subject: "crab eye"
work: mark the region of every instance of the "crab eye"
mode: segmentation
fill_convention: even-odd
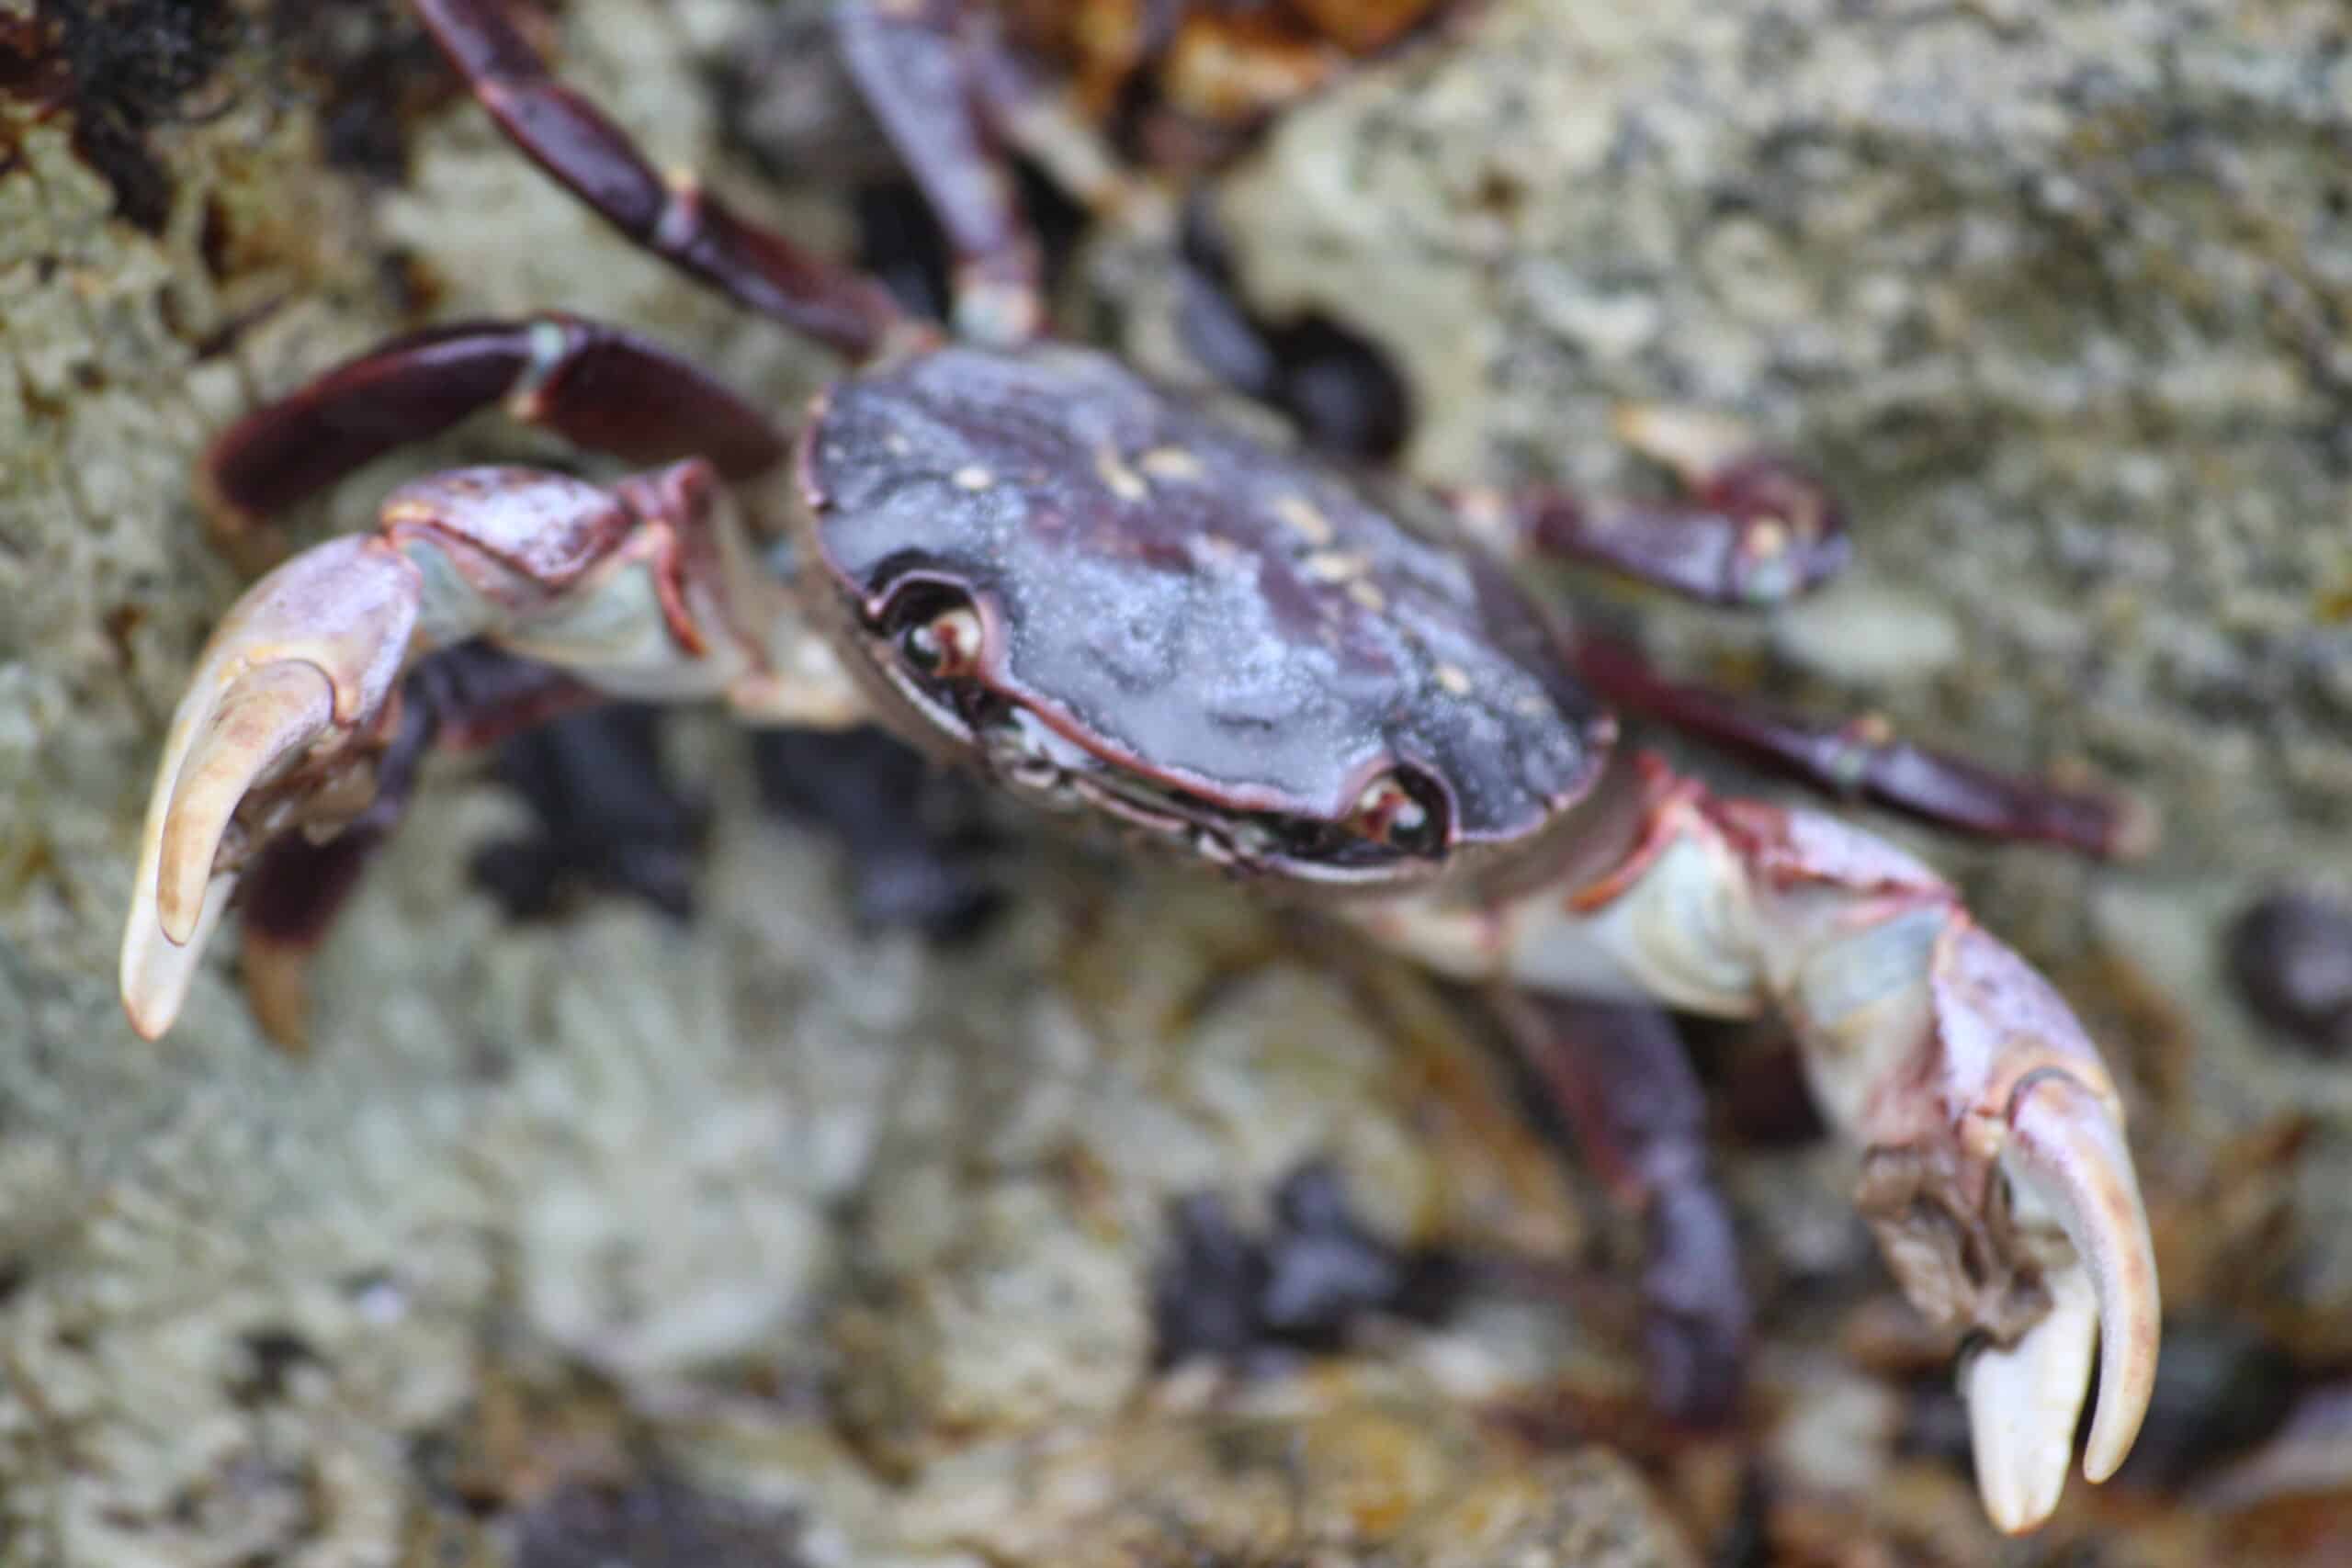
[[[892,604],[889,618],[898,652],[910,668],[927,680],[947,680],[968,674],[978,668],[983,635],[980,616],[968,602],[950,590],[933,585],[921,585],[899,596]]]
[[[1415,770],[1401,767],[1375,780],[1360,796],[1351,826],[1355,831],[1406,854],[1427,856],[1441,852],[1449,839],[1446,797],[1432,779]]]

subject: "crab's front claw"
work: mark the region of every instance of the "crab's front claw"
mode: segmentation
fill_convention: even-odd
[[[134,1030],[152,1040],[168,1029],[185,998],[201,949],[226,907],[241,863],[269,838],[297,827],[331,827],[349,818],[373,794],[363,766],[350,766],[378,728],[414,632],[421,594],[419,570],[385,540],[355,538],[329,542],[286,563],[250,590],[216,628],[171,724],[146,817],[120,964],[121,996]]]
[[[2121,1127],[2108,1100],[2061,1068],[2028,1078],[2012,1097],[2007,1139],[1999,1156],[2018,1227],[2026,1233],[2055,1226],[2064,1236],[2061,1256],[2041,1275],[2050,1310],[2010,1345],[1989,1344],[1973,1352],[1962,1373],[1981,1494],[1995,1524],[2013,1534],[2047,1518],[2058,1502],[2088,1380],[2093,1341],[2099,1345],[2098,1404],[2085,1450],[2084,1472],[2091,1482],[2106,1481],[2120,1466],[2134,1442],[2152,1395],[2159,1335],[2159,1308],[2152,1246]]]
[[[1929,1050],[1874,1091],[1863,1123],[1878,1122],[1859,1201],[1906,1294],[1928,1315],[1982,1335],[1962,1371],[1981,1494],[1994,1523],[2011,1534],[2030,1529],[2050,1517],[2061,1494],[2098,1344],[2099,1399],[2083,1464],[2093,1483],[2111,1476],[2131,1450],[2151,1398],[2159,1336],[2159,1299],[2152,1245],[2117,1098],[2093,1049],[2062,999],[2020,959],[1955,909],[1933,946]]]
[[[1495,904],[1373,912],[1372,930],[1459,974],[1500,974],[1531,989],[1586,995],[1603,988],[1694,1012],[1737,1018],[1772,1010],[1795,1032],[1818,1108],[1864,1156],[1857,1201],[1902,1290],[1930,1320],[1972,1332],[1977,1345],[1963,1372],[1982,1493],[1993,1521],[2012,1534],[2039,1526],[2057,1505],[2097,1343],[2103,1340],[2100,1396],[2084,1467],[2094,1483],[2113,1474],[2132,1445],[2150,1400],[2160,1330],[2154,1258],[2116,1093],[2104,1064],[2073,1012],[2047,980],[1975,922],[1951,885],[1899,849],[1836,818],[1762,802],[1719,798],[1652,756],[1637,755],[1613,804],[1631,845],[1617,859]],[[1595,817],[1597,843],[1612,847],[1605,818]]]

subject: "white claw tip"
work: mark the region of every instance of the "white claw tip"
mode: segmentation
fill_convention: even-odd
[[[203,948],[228,906],[237,880],[232,873],[214,878],[208,886],[190,941],[184,944],[170,941],[152,910],[152,899],[135,900],[133,915],[126,929],[119,976],[122,1004],[133,1031],[150,1043],[160,1038],[175,1022],[193,981]]]
[[[2048,1314],[2012,1347],[1980,1350],[1962,1373],[1980,1493],[1994,1525],[2008,1535],[2029,1532],[2047,1520],[2060,1501],[2070,1464],[2074,1431],[2086,1389],[2099,1316],[2093,1287],[2080,1269],[2066,1269],[2048,1277],[2053,1303]]]
[[[2098,1097],[2068,1075],[2053,1073],[2034,1079],[2012,1108],[2011,1136],[2001,1156],[2021,1226],[2062,1229],[2073,1257],[2042,1275],[2052,1302],[2047,1314],[2011,1347],[1980,1351],[1963,1374],[1981,1491],[1994,1523],[2011,1534],[2035,1529],[2054,1510],[2069,1467],[2073,1436],[2089,1382],[2094,1346],[2099,1353],[2100,1396],[2082,1466],[2095,1484],[2115,1474],[2133,1445],[2152,1396],[2160,1326],[2160,1303],[2146,1219],[2120,1123]]]
[[[2098,1325],[2101,1393],[2084,1456],[2084,1473],[2094,1483],[2109,1478],[2120,1467],[2134,1444],[2153,1394],[2160,1334],[2160,1302],[2152,1242],[2130,1155],[2119,1124],[2080,1084],[2054,1074],[2034,1083],[2013,1110],[2012,1140],[2003,1157],[2024,1209],[2039,1209],[2059,1221],[2075,1255],[2076,1266],[2050,1278],[2054,1289],[2061,1279],[2080,1284]]]

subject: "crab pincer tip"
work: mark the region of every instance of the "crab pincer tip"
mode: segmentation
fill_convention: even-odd
[[[2009,1534],[2030,1530],[2047,1519],[2061,1494],[2077,1415],[2087,1391],[2093,1343],[2099,1348],[2099,1396],[2082,1464],[2086,1480],[2105,1482],[2120,1467],[2136,1439],[2153,1393],[2160,1333],[2160,1303],[2152,1243],[2121,1123],[2105,1099],[2061,1069],[2037,1073],[2019,1089],[2011,1105],[2009,1139],[2001,1155],[2022,1219],[2052,1219],[2064,1232],[2074,1256],[2045,1278],[2052,1306],[2014,1346],[1981,1350],[1963,1371],[1983,1495],[1996,1524]]]
[[[188,945],[198,928],[220,842],[237,808],[252,787],[332,725],[334,692],[324,672],[307,661],[288,661],[262,666],[238,677],[222,692],[195,734],[171,784],[170,806],[163,821],[155,897],[164,934],[176,945]]]
[[[142,1040],[158,1041],[175,1021],[191,986],[204,945],[227,908],[237,879],[232,873],[213,878],[208,887],[191,940],[183,944],[171,940],[155,916],[152,893],[135,898],[121,950],[119,973],[119,996],[131,1028]]]

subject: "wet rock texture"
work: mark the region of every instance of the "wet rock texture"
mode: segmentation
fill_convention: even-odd
[[[217,964],[165,1043],[136,1043],[112,1001],[111,960],[147,768],[182,669],[242,580],[190,502],[191,459],[208,431],[325,364],[407,324],[560,303],[696,348],[736,384],[795,407],[825,367],[624,250],[492,140],[389,6],[54,6],[111,40],[65,72],[23,0],[0,2],[0,1560],[35,1563],[1310,1563],[1985,1562],[1996,1552],[1967,1484],[1944,1363],[1871,1263],[1834,1151],[1740,1130],[1777,1122],[1772,1054],[1717,1041],[1727,1161],[1766,1337],[1743,1426],[1725,1439],[1662,1432],[1641,1413],[1624,1224],[1525,1127],[1474,1009],[1214,886],[1018,836],[1004,917],[960,946],[857,930],[854,887],[828,840],[763,818],[744,750],[714,722],[673,725],[664,741],[715,808],[693,925],[605,900],[512,924],[465,868],[526,819],[480,767],[448,766],[322,959],[310,1055],[266,1047]],[[2343,898],[2352,869],[2352,44],[2335,4],[1585,6],[1503,0],[1299,115],[1225,184],[1220,206],[1241,285],[1262,310],[1320,309],[1394,355],[1419,411],[1407,463],[1428,478],[1629,477],[1605,430],[1619,400],[1677,400],[1741,413],[1839,479],[1869,564],[1822,601],[1749,625],[1615,595],[1666,656],[1815,702],[1860,704],[2011,765],[2093,767],[2145,794],[2172,827],[2156,860],[2128,870],[1932,845],[2093,1018],[2127,1083],[2180,1343],[2139,1477],[2069,1503],[2021,1561],[2294,1562],[2347,1550],[2346,1432],[2352,1430],[2352,1081],[2340,1057],[2287,1047],[2231,995],[2223,931],[2274,885]],[[697,163],[817,245],[849,243],[821,176],[780,192],[731,163],[713,68],[773,35],[752,0],[574,0],[548,28],[564,67],[668,162]],[[1442,1312],[1372,1287],[1312,1337],[1251,1336],[1271,1308],[1183,1299],[1235,1272],[1186,1262],[1220,1236],[1260,1280],[1306,1230],[1374,1281],[1454,1259]],[[290,533],[361,525],[372,497],[415,467],[551,450],[492,421],[365,475]],[[1159,1342],[1171,1315],[1227,1325],[1171,1367]],[[1284,1219],[1305,1171],[1345,1221]]]

